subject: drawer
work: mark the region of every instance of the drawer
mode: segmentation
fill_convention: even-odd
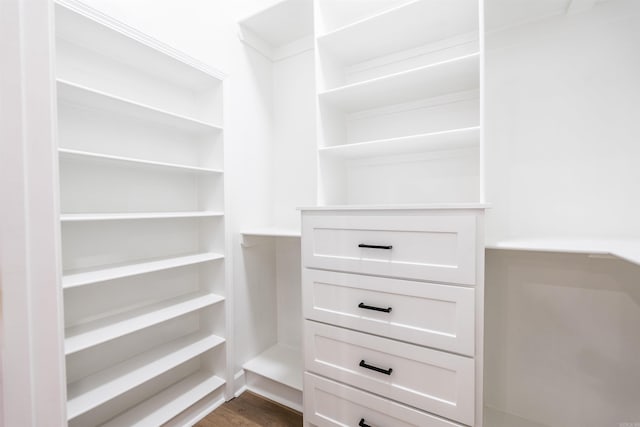
[[[470,425],[474,425],[474,359],[443,352],[310,321],[305,321],[305,368],[309,371],[394,400],[428,412]]]
[[[312,268],[432,281],[475,285],[476,261],[476,215],[368,215],[364,214],[350,215],[321,215],[304,212],[302,226],[303,265]]]
[[[304,373],[304,412],[305,422],[313,424],[319,427],[337,427],[367,425],[374,427],[462,427],[461,425],[406,406],[312,374]]]
[[[350,274],[319,270],[303,269],[303,310],[305,318],[367,332],[374,334],[467,355],[474,356],[475,290],[472,288]]]

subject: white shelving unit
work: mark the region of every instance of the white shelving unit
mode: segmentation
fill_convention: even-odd
[[[70,426],[107,425],[159,425],[179,415],[185,416],[193,404],[212,408],[226,399],[228,338],[226,333],[227,293],[225,264],[226,240],[224,202],[222,103],[222,74],[76,1],[60,0],[56,5],[56,47],[63,275],[62,282],[65,304],[65,347],[67,375],[67,412]]]
[[[272,215],[261,222],[259,227],[241,230],[241,254],[246,270],[252,272],[246,276],[247,300],[237,303],[244,304],[252,310],[247,315],[252,320],[240,340],[244,340],[244,352],[238,352],[236,379],[239,388],[243,387],[299,411],[302,411],[302,336],[300,248],[300,217],[297,206],[313,203],[315,196],[316,155],[314,138],[315,134],[314,44],[313,27],[314,4],[312,0],[282,0],[239,21],[240,38],[248,46],[247,54],[253,57],[258,66],[262,59],[255,55],[253,49],[271,61],[267,68],[273,86],[272,111],[272,175],[274,190],[272,201]],[[256,66],[254,72],[261,73],[265,68]],[[260,80],[267,76],[257,75]]]
[[[319,184],[318,201],[320,205],[360,205],[483,202],[482,169],[481,64],[484,56],[481,38],[480,2],[418,0],[414,1],[361,2],[317,2],[316,7],[316,74],[318,125]]]

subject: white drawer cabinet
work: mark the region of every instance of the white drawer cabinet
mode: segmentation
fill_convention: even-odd
[[[476,218],[468,215],[435,215],[431,216],[411,215],[389,215],[342,214],[338,215],[316,215],[308,217],[303,223],[302,233],[306,236],[302,246],[304,267],[423,280],[428,280],[474,285],[475,281]]]
[[[462,427],[462,425],[392,401],[316,375],[307,373],[304,377],[305,397],[305,405],[304,409],[306,420],[319,427],[367,426],[376,427]]]
[[[445,350],[470,356],[474,355],[475,293],[474,288],[404,280],[309,269],[304,269],[303,274],[303,311],[305,318],[319,321],[426,346]]]
[[[305,330],[305,365],[309,372],[319,374],[335,380],[341,381],[372,393],[383,396],[468,424],[473,423],[474,395],[473,387],[474,379],[474,364],[473,359],[414,345],[314,322],[307,322]]]
[[[304,322],[304,412],[306,426],[465,426],[482,427],[482,378],[484,277],[483,206],[445,207],[434,208],[326,208],[302,209],[302,290]]]

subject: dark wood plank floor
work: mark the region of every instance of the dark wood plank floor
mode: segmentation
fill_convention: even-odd
[[[196,427],[224,427],[231,426],[254,427],[297,427],[302,426],[302,414],[249,392],[245,392],[237,398],[225,403],[198,423],[197,422]]]

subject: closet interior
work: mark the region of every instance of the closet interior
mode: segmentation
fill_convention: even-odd
[[[177,12],[166,2],[143,6],[128,1],[55,0],[55,98],[59,185],[61,286],[63,297],[66,412],[69,426],[190,425],[246,389],[298,411],[318,410],[305,416],[305,425],[349,425],[363,406],[393,426],[562,427],[621,425],[640,421],[640,343],[635,337],[640,318],[640,202],[634,187],[639,180],[640,4],[637,0],[242,0],[231,2],[198,2]],[[459,382],[421,395],[410,375],[405,383],[357,378],[353,372],[336,374],[330,340],[350,349],[383,341],[394,358],[408,348],[435,362],[414,367]],[[429,300],[440,330],[413,323],[391,324],[386,300],[378,300],[372,314],[338,304],[338,298],[374,296],[388,285],[394,305],[415,311],[418,298]],[[387,259],[386,237],[408,244],[412,250]],[[265,129],[259,142],[242,140],[242,127]],[[200,61],[178,49],[199,45],[207,47]],[[185,24],[202,25],[203,16],[213,17],[196,38]],[[332,418],[326,414],[346,400],[351,406]],[[265,168],[244,167],[239,159],[250,158]],[[174,14],[168,26],[149,25]],[[425,247],[425,235],[440,246]],[[255,154],[257,143],[268,147]]]

